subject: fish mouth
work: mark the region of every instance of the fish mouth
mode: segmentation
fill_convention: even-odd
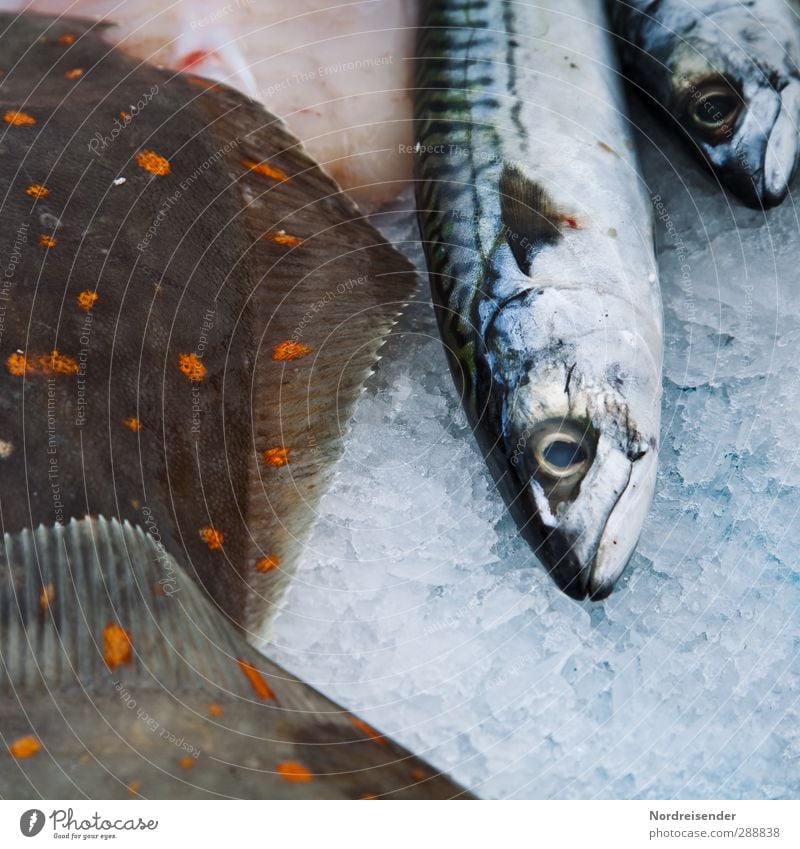
[[[606,577],[606,567],[598,559],[597,553],[587,561],[582,557],[580,541],[568,530],[553,529],[538,546],[532,546],[549,574],[561,591],[576,601],[584,601],[587,597],[592,601],[600,601],[608,597],[614,589],[618,575],[621,574],[630,559],[631,551],[620,565],[617,575],[612,579]]]
[[[608,459],[601,473],[606,475],[605,488],[595,480],[592,494],[578,497],[566,510],[553,512],[541,486],[532,479],[525,488],[523,535],[551,577],[562,591],[575,600],[601,601],[610,595],[633,555],[651,503],[656,481],[657,451],[651,449],[632,461],[620,451]]]
[[[708,162],[735,194],[750,207],[767,209],[779,205],[786,197],[800,161],[800,146],[798,131],[800,120],[800,83],[790,83],[779,92],[772,90],[752,98],[734,142],[718,148],[713,144],[702,145]]]
[[[593,563],[584,564],[577,552],[574,538],[560,529],[553,529],[538,546],[531,544],[536,554],[545,566],[546,570],[562,592],[579,602],[583,600],[589,595],[593,595],[590,586]],[[613,586],[607,591],[610,593]]]
[[[798,116],[800,116],[800,85],[791,85],[783,91],[781,99],[781,108],[767,140],[762,171],[762,187],[760,201],[764,208],[774,207],[782,202],[788,193],[792,179],[797,169],[800,156],[800,146],[798,142]]]

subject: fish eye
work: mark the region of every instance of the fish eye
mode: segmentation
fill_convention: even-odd
[[[693,127],[711,140],[718,140],[728,131],[732,130],[734,124],[742,107],[742,100],[738,93],[725,82],[717,80],[697,87],[690,100],[688,111]]]
[[[569,471],[585,459],[585,452],[581,445],[577,445],[565,439],[558,439],[549,443],[542,452],[542,456],[544,460],[550,467],[565,471]]]
[[[584,475],[591,463],[594,451],[590,439],[590,434],[574,422],[558,422],[537,434],[533,447],[533,454],[537,473],[551,479],[555,483],[568,483]]]

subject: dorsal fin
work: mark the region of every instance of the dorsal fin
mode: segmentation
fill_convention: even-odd
[[[505,226],[506,238],[521,271],[529,276],[533,258],[542,247],[557,243],[562,236],[557,223],[561,217],[555,203],[545,189],[527,176],[515,165],[505,163],[499,185],[502,219]]]

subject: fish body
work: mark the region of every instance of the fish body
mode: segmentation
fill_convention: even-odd
[[[746,3],[723,0],[612,0],[610,7],[625,65],[636,85],[669,115],[671,124],[680,128],[695,150],[725,184],[748,204],[771,207],[783,201],[797,167],[800,142],[800,25],[796,7],[785,0],[752,0]]]
[[[339,455],[342,428],[384,335],[417,282],[409,264],[386,243],[277,119],[232,89],[192,75],[175,74],[129,57],[103,41],[103,28],[88,20],[0,15],[0,185],[4,266],[0,280],[0,595],[0,736],[8,750],[0,778],[1,796],[106,797],[138,782],[147,796],[239,795],[350,798],[364,795],[454,796],[461,790],[258,654],[244,640],[272,614],[292,574],[332,463]]]
[[[662,350],[662,314],[652,242],[651,212],[638,171],[604,14],[600,5],[571,0],[538,4],[476,2],[423,2],[418,48],[416,91],[418,210],[439,326],[464,407],[498,487],[523,534],[560,587],[575,598],[606,596],[633,552],[652,497],[656,477]]]

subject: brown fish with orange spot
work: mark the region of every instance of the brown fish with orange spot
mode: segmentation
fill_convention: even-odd
[[[1,284],[6,318],[0,338],[0,442],[13,446],[0,477],[0,514],[4,539],[0,561],[0,737],[18,753],[15,769],[0,769],[0,796],[126,798],[133,792],[150,797],[360,798],[364,795],[449,798],[464,792],[443,776],[417,787],[408,776],[419,763],[409,752],[355,724],[347,713],[252,649],[243,638],[275,608],[308,533],[347,418],[386,332],[416,285],[410,266],[370,225],[276,118],[223,84],[208,89],[109,48],[95,23],[61,18],[1,15],[0,41],[5,67],[0,115],[23,109],[37,121],[34,129],[17,117],[3,124],[1,249],[16,260]],[[354,277],[368,285],[346,287],[319,312],[314,309],[329,292]],[[36,240],[44,225],[59,247],[42,251]],[[181,759],[198,755],[188,783]],[[114,128],[120,110],[132,119]],[[292,239],[263,238],[281,231]]]

